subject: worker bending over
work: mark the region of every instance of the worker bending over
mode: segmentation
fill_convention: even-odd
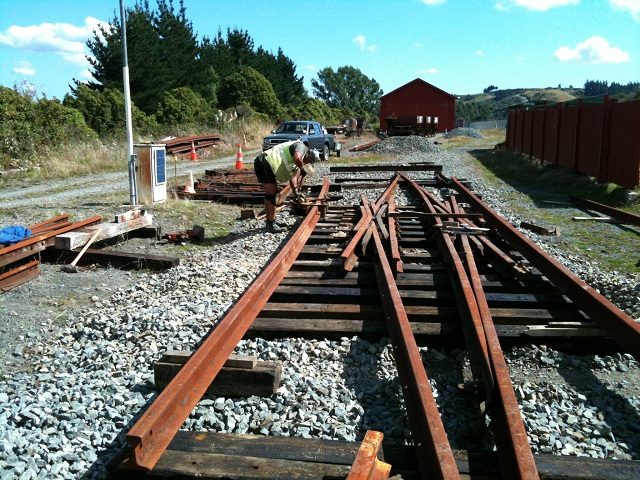
[[[289,182],[296,200],[300,194],[299,190],[307,173],[312,171],[310,165],[319,159],[319,155],[317,151],[308,148],[303,142],[297,140],[279,144],[260,154],[254,159],[254,170],[259,183],[261,183],[265,193],[264,203],[266,212],[266,232],[277,233],[282,230],[274,224],[276,215],[276,195],[278,191],[278,183]]]

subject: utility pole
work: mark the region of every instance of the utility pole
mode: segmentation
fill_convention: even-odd
[[[130,190],[130,205],[133,207],[138,205],[136,179],[136,156],[133,149],[132,116],[131,101],[129,83],[129,75],[127,49],[126,32],[126,24],[124,0],[120,0],[121,28],[121,37],[123,61],[123,77],[125,104],[125,115],[127,135],[129,184]]]

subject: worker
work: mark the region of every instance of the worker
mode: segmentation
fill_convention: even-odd
[[[310,165],[319,160],[319,153],[314,149],[310,149],[301,141],[297,140],[282,143],[275,146],[258,155],[254,161],[254,170],[259,183],[261,183],[265,193],[266,231],[270,233],[277,233],[283,231],[275,225],[276,209],[276,195],[278,191],[278,183],[289,182],[295,199],[299,199],[301,187],[305,176],[313,170]]]

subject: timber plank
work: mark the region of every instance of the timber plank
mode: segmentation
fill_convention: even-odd
[[[359,443],[334,440],[308,439],[297,437],[268,437],[256,435],[179,431],[154,469],[149,472],[132,471],[118,468],[126,455],[126,451],[115,457],[107,466],[111,479],[165,478],[232,480],[329,479],[345,478],[355,457]],[[541,480],[626,480],[640,477],[640,462],[634,461],[536,454],[534,458]],[[483,479],[499,479],[497,458],[495,452],[455,450],[454,455],[458,469],[464,478]],[[391,475],[408,480],[419,479],[414,447],[384,442],[378,457],[392,466]]]
[[[282,362],[270,362],[258,361],[254,368],[223,367],[204,394],[211,396],[240,397],[248,397],[254,395],[267,397],[273,394],[280,387],[282,376]],[[157,390],[163,390],[180,370],[188,358],[187,356],[181,363],[159,361],[154,364],[154,380]]]
[[[174,267],[179,264],[179,259],[174,257],[150,254],[131,253],[104,249],[95,249],[89,248],[79,260],[77,266],[84,266],[94,264],[116,268],[124,270],[139,269],[162,270]],[[42,253],[42,261],[49,263],[55,263],[68,264],[77,256],[77,252],[67,250],[49,249]]]

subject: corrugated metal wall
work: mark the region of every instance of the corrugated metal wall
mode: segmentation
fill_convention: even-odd
[[[640,101],[618,103],[608,100],[601,104],[579,104],[570,106],[559,104],[552,107],[510,110],[508,117],[506,145],[509,150],[527,155],[594,177],[601,183],[611,182],[633,190],[640,182]]]

